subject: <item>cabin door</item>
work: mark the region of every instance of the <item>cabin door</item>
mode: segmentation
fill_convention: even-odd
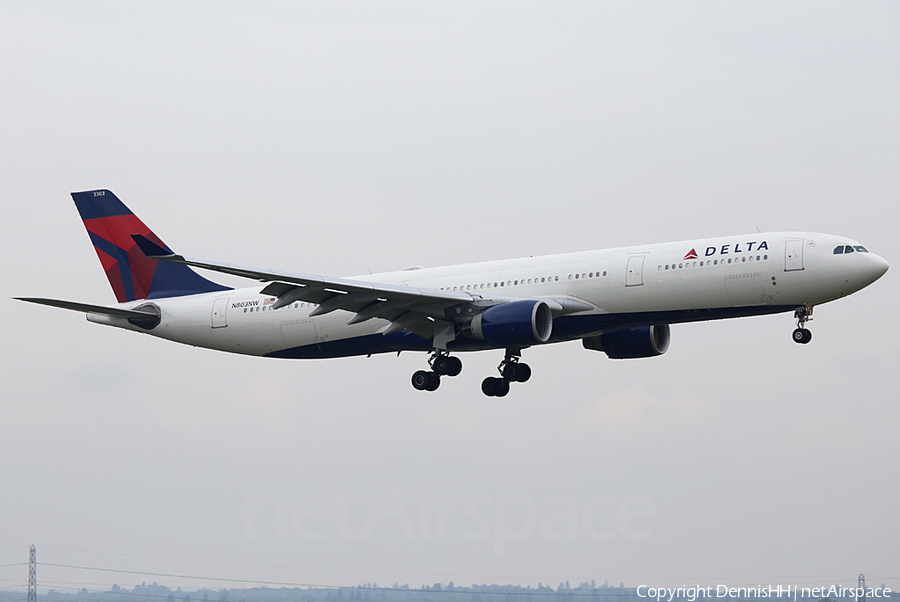
[[[626,270],[626,287],[639,286],[643,284],[642,276],[642,272],[645,255],[636,255],[628,258]]]
[[[803,262],[803,250],[804,240],[800,239],[798,240],[788,240],[785,244],[785,271],[799,271],[804,269]]]
[[[211,328],[220,328],[227,327],[227,320],[226,316],[229,298],[219,298],[214,301],[211,318]]]

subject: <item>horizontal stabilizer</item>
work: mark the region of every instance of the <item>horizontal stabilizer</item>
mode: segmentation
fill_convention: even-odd
[[[155,243],[141,234],[132,234],[131,237],[135,242],[143,253],[148,257],[154,258],[165,257],[174,255],[172,252]]]
[[[158,317],[157,313],[151,310],[145,311],[133,310],[73,302],[61,300],[38,298],[15,298],[15,299],[38,304],[78,311],[85,313],[105,315],[115,317],[129,319],[145,319],[149,317]]]

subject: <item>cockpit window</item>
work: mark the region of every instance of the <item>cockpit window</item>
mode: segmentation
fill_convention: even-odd
[[[855,252],[868,253],[867,249],[865,247],[858,245],[851,246],[851,245],[840,245],[834,248],[833,254],[847,254]]]

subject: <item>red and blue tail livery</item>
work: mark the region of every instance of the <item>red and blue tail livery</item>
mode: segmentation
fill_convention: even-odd
[[[179,296],[219,291],[230,290],[199,275],[187,266],[165,262],[146,256],[135,243],[132,235],[144,236],[170,252],[167,246],[109,190],[95,190],[71,193],[77,208],[111,286],[119,302]]]
[[[119,303],[111,306],[44,298],[25,298],[21,300],[85,313],[89,321],[147,334],[188,345],[247,355],[296,359],[330,358],[405,351],[428,353],[428,369],[414,372],[411,381],[417,391],[435,391],[443,381],[461,374],[460,353],[495,349],[503,352],[497,375],[485,377],[480,387],[487,396],[507,396],[511,383],[525,383],[533,370],[520,359],[528,347],[581,339],[583,347],[616,359],[659,357],[670,348],[670,325],[747,316],[792,313],[796,326],[791,339],[804,345],[813,335],[806,327],[815,305],[837,300],[871,285],[889,269],[888,262],[855,241],[837,235],[803,232],[768,232],[427,268],[419,267],[365,276],[334,277],[256,268],[189,258],[175,253],[109,190],[94,190],[72,194],[94,247]],[[214,271],[257,281],[251,286],[234,290],[205,279],[193,269]]]

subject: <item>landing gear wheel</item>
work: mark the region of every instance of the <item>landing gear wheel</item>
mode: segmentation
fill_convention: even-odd
[[[446,375],[452,377],[456,376],[461,373],[462,369],[462,364],[461,360],[457,357],[447,357],[447,370]]]
[[[795,342],[801,344],[806,344],[810,342],[812,338],[812,333],[808,329],[802,328],[798,328],[793,331],[792,337]]]
[[[435,391],[439,387],[441,382],[439,374],[433,373],[427,373],[429,376],[429,380],[425,387],[425,391]]]
[[[434,371],[438,374],[448,374],[449,356],[436,356],[432,364]]]
[[[435,373],[439,375],[444,375],[452,377],[458,375],[462,369],[462,363],[459,358],[446,355],[435,355],[431,361],[431,365]]]
[[[501,368],[501,373],[504,379],[511,381],[517,381],[518,365],[515,363],[508,363]]]
[[[503,396],[507,394],[509,390],[509,382],[504,379],[493,377],[486,377],[482,383],[482,391],[487,397],[499,396]]]
[[[413,387],[417,390],[426,390],[431,378],[431,376],[433,373],[421,370],[414,373],[411,380]]]
[[[531,376],[531,369],[528,364],[515,362],[506,364],[502,369],[502,373],[505,379],[514,382],[527,382]]]
[[[418,390],[433,391],[439,387],[440,383],[440,375],[429,371],[420,370],[414,373],[411,380],[413,387]]]

